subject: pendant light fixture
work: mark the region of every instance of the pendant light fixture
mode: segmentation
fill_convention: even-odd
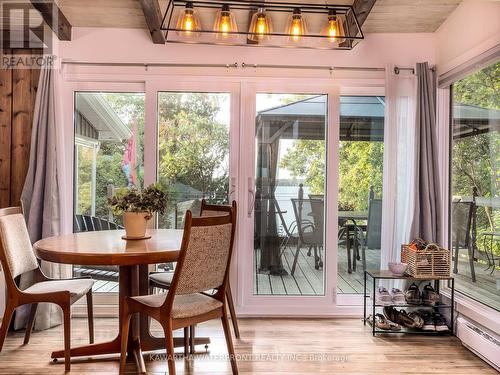
[[[321,4],[317,1],[312,2],[291,0],[268,0],[264,1],[234,0],[167,0],[167,5],[162,19],[160,28],[164,33],[166,43],[180,43],[212,45],[216,44],[246,46],[262,46],[271,47],[352,50],[364,37],[357,16],[352,5],[342,4]]]
[[[295,8],[291,17],[288,22],[286,33],[290,36],[289,39],[295,42],[300,40],[300,37],[307,34],[307,28],[305,20],[299,8]]]
[[[201,24],[198,16],[193,6],[193,2],[187,2],[184,9],[180,13],[177,21],[176,28],[181,35],[186,36],[197,35],[196,31],[199,31],[201,28]]]
[[[342,20],[335,10],[330,9],[328,15],[327,20],[322,30],[322,35],[327,35],[330,42],[335,42],[342,43],[346,38],[338,38],[345,35],[344,28]]]
[[[213,30],[217,32],[216,37],[227,37],[233,34],[238,32],[238,30],[234,15],[231,11],[229,5],[224,4],[221,10],[217,12],[216,18]]]
[[[266,13],[265,8],[258,8],[257,12],[253,15],[250,23],[248,39],[257,42],[264,39],[264,38],[268,39],[269,38],[268,34],[273,32],[272,22],[270,16]]]

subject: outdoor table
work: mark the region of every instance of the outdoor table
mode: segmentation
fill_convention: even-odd
[[[500,242],[500,232],[483,232],[483,243],[485,252],[487,257],[488,265],[487,270],[491,269],[490,275],[495,271],[496,266],[495,261],[500,260],[500,256],[494,254],[494,246],[493,246],[495,242]],[[500,266],[500,261],[499,265]]]
[[[52,237],[40,240],[33,245],[38,257],[43,260],[66,264],[119,266],[119,318],[118,327],[121,327],[123,307],[125,298],[129,296],[144,295],[149,294],[149,276],[148,265],[153,264],[177,261],[183,234],[183,230],[165,229],[154,229],[147,232],[151,239],[126,241],[120,238],[126,233],[120,230],[98,231],[77,233]],[[165,342],[163,337],[159,338],[151,335],[149,328],[149,319],[146,315],[140,316],[134,315],[132,319],[128,342],[128,356],[134,359],[139,373],[146,373],[145,366],[141,350],[148,351],[165,349]],[[121,333],[119,332],[117,337],[111,341],[75,347],[71,349],[71,357],[91,356],[120,353]],[[64,350],[52,351],[52,359],[64,358]],[[174,346],[179,347],[184,346],[183,338],[174,338]],[[209,338],[196,338],[195,344],[209,344]]]

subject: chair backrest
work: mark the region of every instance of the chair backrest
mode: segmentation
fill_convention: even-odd
[[[171,306],[175,295],[198,293],[212,289],[217,289],[223,293],[225,291],[233,245],[236,222],[236,205],[234,201],[228,215],[193,218],[191,211],[187,211],[185,219],[184,235],[178,260],[168,297],[165,303]]]
[[[382,199],[369,199],[368,212],[367,229],[366,238],[366,244],[367,248],[372,249],[381,249],[381,235],[382,213]]]
[[[292,203],[296,220],[299,237],[302,243],[314,245],[321,245],[323,241],[324,213],[324,199],[292,199]]]
[[[5,271],[5,277],[12,280],[21,274],[32,271],[38,268],[38,263],[33,251],[32,246],[21,207],[11,207],[13,208],[0,209],[0,259]]]
[[[452,202],[452,219],[451,223],[452,233],[452,246],[457,247],[468,247],[470,238],[472,218],[474,203],[470,202]]]
[[[200,217],[221,216],[229,215],[231,213],[232,207],[228,205],[218,205],[208,204],[204,198],[201,202],[200,213]]]

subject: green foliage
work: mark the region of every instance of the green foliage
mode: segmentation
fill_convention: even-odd
[[[149,213],[149,217],[150,219],[155,211],[163,215],[166,209],[167,195],[163,190],[159,184],[153,184],[141,191],[134,187],[132,188],[126,188],[118,189],[113,197],[109,198],[108,202],[115,214],[119,215],[125,212],[145,212]]]
[[[220,110],[220,97],[215,94],[171,94],[165,93],[159,96],[159,145],[159,180],[162,185],[167,187],[171,190],[175,189],[175,185],[184,185],[196,190],[202,195],[224,201],[227,195],[229,136],[229,132],[227,126],[219,121],[216,117]],[[177,193],[178,200],[183,198]]]
[[[340,176],[339,206],[353,210],[367,210],[370,186],[373,186],[376,196],[381,196],[382,192],[383,162],[383,142],[341,141],[339,150],[340,162],[339,170]],[[303,178],[305,185],[309,187],[312,194],[323,194],[325,187],[325,142],[316,140],[297,140],[280,161],[280,168],[286,168],[295,178]]]
[[[479,197],[498,197],[500,189],[500,172],[499,168],[500,138],[498,131],[491,131],[484,134],[479,134],[454,140],[453,145],[452,174],[452,183],[453,195],[462,196],[471,196],[475,187]],[[453,100],[454,104],[458,103],[476,106],[483,108],[500,110],[500,63],[495,63],[453,84]],[[487,231],[498,229],[500,225],[500,212],[494,210],[490,207],[479,207],[477,213],[477,222],[478,234]],[[460,117],[461,113],[454,113],[454,117]]]

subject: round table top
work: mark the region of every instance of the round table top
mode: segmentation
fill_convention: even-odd
[[[126,233],[122,230],[115,230],[84,232],[51,237],[40,240],[33,245],[35,251],[38,257],[44,260],[58,263],[84,265],[129,265],[150,264],[177,261],[183,234],[183,230],[167,229],[148,229],[147,234],[152,238],[143,240],[124,240],[120,238]]]

